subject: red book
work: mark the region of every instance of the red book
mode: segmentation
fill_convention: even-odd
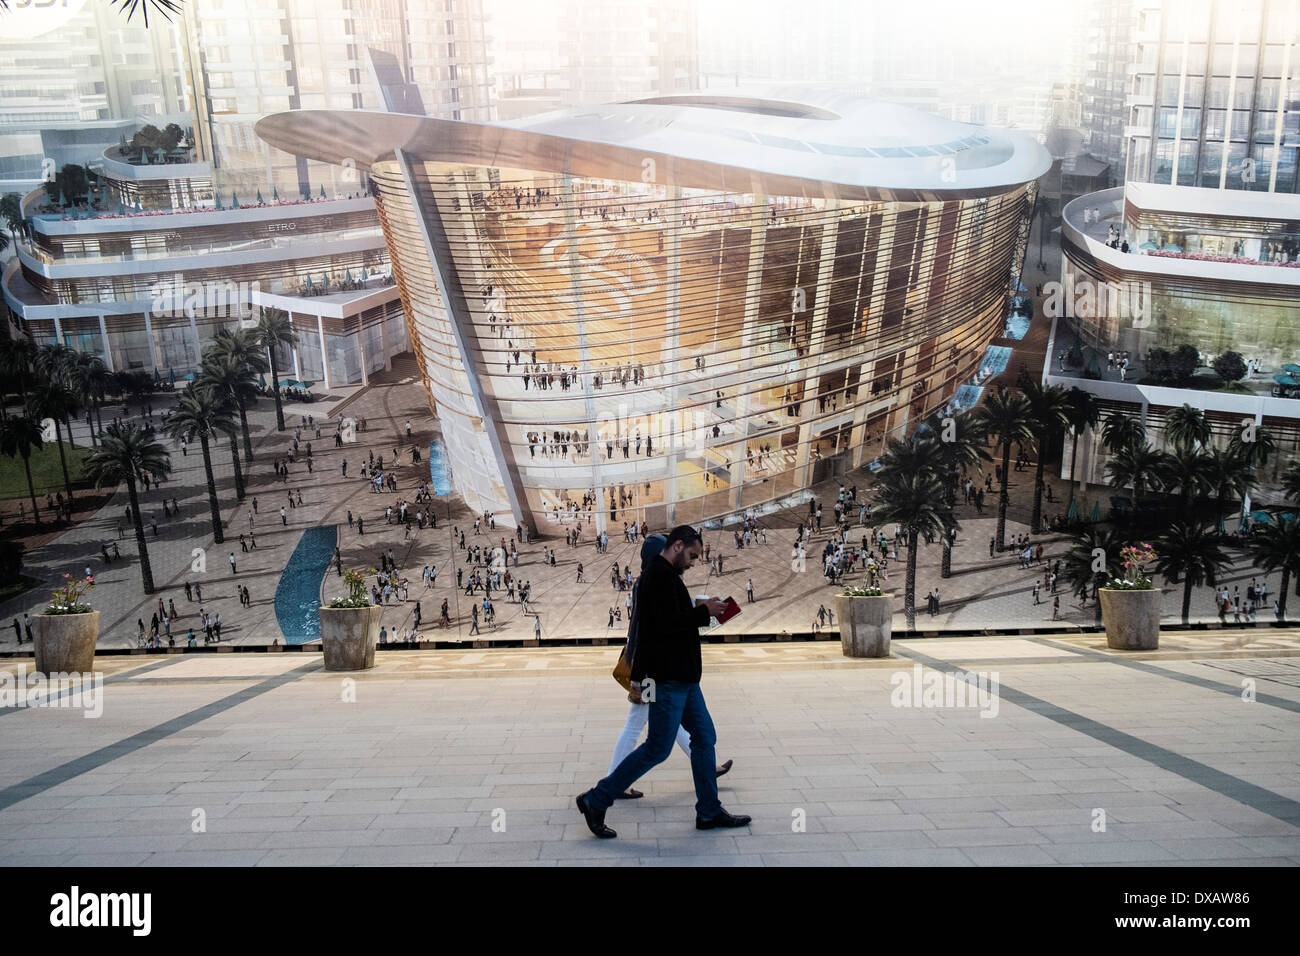
[[[721,615],[716,618],[720,625],[724,623],[740,613],[741,609],[737,602],[731,597],[726,598],[725,608]]]

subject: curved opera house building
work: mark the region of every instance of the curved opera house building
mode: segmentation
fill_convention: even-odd
[[[1038,177],[1050,167],[1048,153],[1028,135],[952,122],[879,101],[836,95],[785,97],[778,91],[760,97],[681,95],[551,113],[501,125],[449,121],[396,112],[294,111],[263,118],[258,135],[288,152],[367,169],[431,405],[440,420],[455,487],[472,507],[546,531],[579,518],[596,530],[640,519],[657,528],[683,522],[708,523],[798,495],[816,481],[872,461],[887,437],[903,435],[952,402],[1003,325],[1011,276],[1019,270]]]

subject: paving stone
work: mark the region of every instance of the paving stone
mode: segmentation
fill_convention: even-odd
[[[719,785],[725,807],[754,817],[750,828],[697,832],[689,764],[677,753],[638,784],[647,797],[618,803],[608,816],[620,839],[594,840],[573,805],[573,797],[604,775],[628,706],[608,688],[609,650],[577,648],[478,650],[475,663],[454,666],[459,652],[387,652],[359,686],[377,691],[354,708],[324,706],[337,698],[337,677],[309,670],[169,735],[174,718],[233,693],[221,658],[193,657],[183,679],[114,683],[117,706],[90,730],[69,719],[0,741],[0,845],[0,864],[115,865],[662,865],[679,859],[690,865],[1175,865],[1198,859],[1216,865],[1300,864],[1300,834],[1293,822],[1300,799],[1300,758],[1289,714],[1152,672],[1075,655],[1027,657],[1021,638],[944,639],[942,658],[960,663],[996,658],[1003,688],[1050,702],[1063,722],[1006,702],[995,721],[954,709],[894,708],[889,705],[889,667],[847,667],[835,646],[796,644],[706,646],[706,687],[713,716],[737,766]],[[1167,653],[1162,633],[1162,658],[1151,667],[1191,666],[1211,643]],[[160,738],[139,750],[118,754],[113,745],[156,727]],[[927,655],[934,642],[899,639],[899,651]],[[1106,810],[1107,832],[1091,831],[1094,807]],[[207,833],[191,830],[196,807],[206,812]],[[474,669],[508,662],[515,677]],[[1232,633],[1205,632],[1227,653]],[[530,660],[547,664],[545,680],[527,669]],[[805,832],[792,832],[796,810],[804,810]],[[491,829],[498,810],[505,810],[506,832]],[[1099,638],[1073,639],[1092,650]]]

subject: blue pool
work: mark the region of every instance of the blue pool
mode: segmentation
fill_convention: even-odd
[[[989,346],[981,363],[976,379],[978,383],[1000,374],[1006,369],[1012,354],[1012,348],[1003,346]]]
[[[279,626],[287,644],[300,644],[321,638],[318,611],[321,605],[320,583],[332,559],[337,543],[337,528],[333,525],[308,528],[304,532],[286,565],[278,583],[275,598],[275,610]]]
[[[961,385],[955,393],[948,409],[949,414],[959,414],[977,405],[981,398],[984,389],[980,386],[968,385]]]
[[[429,449],[429,460],[432,490],[435,495],[443,495],[453,492],[444,447],[440,439],[433,439]]]
[[[1008,317],[1006,328],[1004,331],[1004,338],[1019,340],[1023,339],[1030,327],[1031,319],[1028,315],[1014,313]]]

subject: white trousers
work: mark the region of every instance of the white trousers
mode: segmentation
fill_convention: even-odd
[[[623,730],[616,744],[608,774],[612,774],[617,767],[637,746],[642,733],[648,727],[649,705],[631,703],[628,717]],[[690,759],[690,734],[679,726],[675,742]]]

